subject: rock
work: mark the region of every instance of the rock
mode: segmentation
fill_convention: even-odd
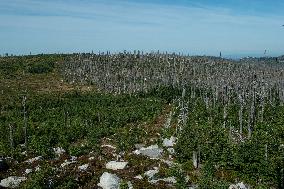
[[[35,169],[36,172],[40,171],[40,165],[38,165]]]
[[[235,184],[231,184],[228,189],[237,189],[237,186]]]
[[[173,147],[174,146],[176,141],[176,137],[171,136],[171,138],[169,139],[165,138],[163,141],[163,146],[166,147]]]
[[[0,186],[8,188],[15,188],[19,187],[20,183],[28,179],[25,177],[21,177],[11,176],[5,179],[1,180]]]
[[[154,170],[150,170],[145,172],[144,175],[148,177],[149,179],[153,179],[154,175],[158,173],[159,171],[157,167],[154,167]]]
[[[174,184],[177,183],[176,178],[174,177],[168,177],[166,178],[154,180],[149,181],[149,182],[154,184],[160,181],[161,181]]]
[[[160,160],[164,163],[165,163],[170,167],[174,166],[175,165],[177,164],[172,161],[168,160],[161,159],[163,160]]]
[[[31,163],[29,164],[36,162],[34,161],[38,161],[42,159],[42,156],[37,156],[39,157],[35,157],[27,160],[24,162]]]
[[[190,185],[188,189],[197,189],[198,187],[198,185],[191,185],[191,187]]]
[[[111,161],[107,163],[106,166],[107,169],[115,170],[124,169],[128,163],[129,162],[123,162]]]
[[[75,156],[71,156],[70,160],[72,161],[76,161],[77,159],[77,157]]]
[[[140,175],[138,175],[133,178],[141,180],[144,178]]]
[[[81,171],[86,171],[89,166],[89,164],[85,164],[80,166],[77,168]]]
[[[241,183],[233,184],[229,186],[229,189],[249,189],[249,187],[247,187],[242,181]]]
[[[161,157],[163,150],[158,147],[158,145],[151,145],[151,146],[144,148],[143,146],[141,149],[134,151],[134,154],[138,154],[137,155],[141,154],[145,156],[147,156],[151,158],[157,158]]]
[[[103,188],[104,189],[119,189],[120,182],[120,178],[118,177],[114,174],[108,173],[109,172],[104,172],[100,178],[100,183],[97,185]]]
[[[237,186],[239,189],[248,189],[250,187],[248,187],[242,182],[240,183],[238,183]]]
[[[174,177],[169,177],[162,179],[164,182],[174,183],[173,184],[177,183],[176,178]]]
[[[134,189],[134,188],[131,182],[129,181],[127,182],[128,188],[129,189]]]
[[[77,162],[75,161],[71,161],[65,160],[65,162],[61,164],[61,166],[62,168],[70,164],[75,163]]]
[[[91,161],[95,159],[95,157],[89,157],[88,160]]]
[[[4,172],[8,170],[9,168],[8,164],[7,163],[4,159],[0,159],[0,172]]]
[[[25,172],[25,174],[28,174],[32,172],[34,170],[30,169],[26,169]]]
[[[54,151],[57,156],[60,156],[66,152],[62,147],[56,147],[58,148],[53,148]]]
[[[111,145],[105,144],[106,145],[101,145],[101,147],[105,147],[113,149],[116,149],[116,147]]]
[[[136,144],[134,145],[136,149],[139,149],[145,147],[145,145],[143,144]]]

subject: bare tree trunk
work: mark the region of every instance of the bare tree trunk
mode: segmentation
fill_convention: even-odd
[[[240,107],[239,114],[239,132],[241,137],[242,137],[243,129],[243,116],[244,102],[244,95],[242,91],[242,94],[239,94]]]
[[[240,123],[239,131],[241,136],[242,136],[243,128],[243,118],[242,120],[243,114],[243,106],[241,105],[239,112],[239,125]]]
[[[198,153],[195,151],[193,151],[193,155],[192,159],[193,157],[192,161],[193,159],[193,164],[195,168],[198,168]]]
[[[201,153],[200,146],[198,146],[198,166],[197,166],[199,169],[199,165],[201,162]]]
[[[268,146],[269,145],[265,144],[265,159],[267,162],[268,158]]]
[[[224,119],[223,124],[223,128],[226,128],[227,112],[227,104],[224,105],[223,114],[223,121]]]
[[[24,136],[25,140],[24,146],[25,144],[25,148],[27,148],[27,119],[26,104],[26,99],[27,99],[25,95],[23,98],[22,104],[23,106],[24,120],[24,130],[23,128],[24,132]]]
[[[14,145],[13,132],[13,127],[10,123],[9,126],[9,132],[10,146],[12,150],[14,149]]]
[[[255,88],[253,88],[253,92],[252,96],[253,95],[251,104],[250,115],[250,120],[248,126],[248,138],[250,138],[252,134],[252,132],[255,122]]]

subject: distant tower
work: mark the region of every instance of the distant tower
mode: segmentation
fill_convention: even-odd
[[[219,57],[222,58],[222,52],[220,51]]]

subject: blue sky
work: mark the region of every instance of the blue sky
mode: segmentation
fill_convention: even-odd
[[[180,0],[62,0],[0,0],[0,54],[9,53],[17,54],[71,52],[110,51],[115,52],[125,50],[139,50],[150,51],[155,50],[187,53],[185,54],[216,55],[221,51],[225,55],[263,55],[265,48],[270,56],[284,54],[284,10],[284,0],[278,0]]]

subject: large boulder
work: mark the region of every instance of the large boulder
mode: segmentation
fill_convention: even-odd
[[[118,177],[114,174],[108,173],[109,172],[104,172],[100,178],[100,182],[99,182],[98,186],[104,189],[119,189],[120,182],[120,178]]]
[[[8,164],[7,163],[4,159],[0,159],[0,173],[3,172],[7,171],[9,168]]]
[[[26,180],[28,178],[24,177],[21,177],[11,176],[5,179],[1,180],[0,186],[6,188],[15,188],[19,187],[20,183]]]

